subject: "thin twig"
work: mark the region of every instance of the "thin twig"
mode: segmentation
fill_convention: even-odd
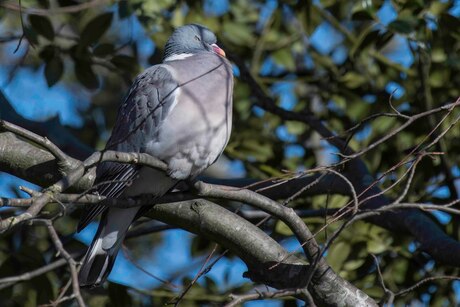
[[[373,258],[377,269],[378,277],[381,286],[384,291],[385,295],[382,299],[380,304],[383,306],[392,306],[394,300],[395,294],[390,290],[386,287],[383,277],[380,267],[378,259],[374,254],[370,254]]]
[[[128,248],[123,243],[122,248],[122,250],[124,255],[136,268],[140,270],[144,273],[156,280],[171,288],[176,289],[178,288],[178,286],[169,281],[163,279],[149,272],[145,269],[139,264],[135,260],[130,254]]]
[[[73,295],[75,295],[75,299],[77,300],[79,307],[85,307],[86,305],[80,292],[80,288],[78,280],[78,276],[77,263],[73,258],[65,249],[51,221],[52,220],[46,220],[40,219],[42,220],[34,220],[34,222],[39,222],[45,225],[47,228],[51,238],[55,246],[58,251],[66,261],[69,267],[71,275]]]
[[[430,281],[439,280],[460,280],[460,277],[458,276],[436,276],[432,277],[428,277],[418,282],[414,285],[410,287],[399,291],[400,292],[395,293],[395,296],[399,296],[404,295],[412,291],[426,283]]]
[[[67,264],[66,259],[62,258],[49,264],[43,266],[39,268],[19,275],[15,276],[0,278],[0,290],[6,288],[15,284],[19,282],[31,280],[31,279],[36,277],[47,273]],[[78,253],[72,256],[76,257],[82,254]]]
[[[174,304],[175,307],[179,305],[180,302],[191,288],[197,281],[199,278],[208,272],[212,266],[209,266],[209,267],[205,269],[205,268],[208,263],[212,258],[213,255],[217,249],[218,245],[216,244],[215,244],[213,249],[206,259],[193,279],[182,291],[176,299],[176,297],[172,299],[167,303],[170,304]],[[221,259],[227,252],[229,250],[225,250],[213,263],[215,263]]]
[[[55,300],[51,301],[50,304],[44,305],[43,306],[43,307],[48,306],[57,307],[64,299],[64,301],[67,300],[65,294],[69,288],[72,284],[72,278],[70,278],[66,284],[61,290],[58,296]]]
[[[355,153],[350,155],[339,153],[338,155],[347,160],[356,158],[356,157],[360,156],[381,144],[399,133],[412,124],[416,121],[423,118],[433,114],[448,110],[448,115],[456,107],[460,105],[460,96],[456,102],[452,103],[433,109],[410,116],[405,123],[391,131],[384,136],[373,143],[369,145],[365,148]],[[440,121],[439,125],[443,121]]]

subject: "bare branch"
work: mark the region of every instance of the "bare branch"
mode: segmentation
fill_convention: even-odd
[[[0,129],[3,129],[12,132],[17,135],[25,138],[43,147],[55,157],[59,162],[58,162],[64,169],[68,169],[75,166],[74,160],[72,159],[58,148],[55,144],[45,137],[42,137],[28,130],[6,121],[0,119]]]
[[[365,153],[383,143],[389,139],[396,135],[412,124],[416,121],[425,117],[444,111],[448,111],[446,116],[450,114],[452,110],[460,105],[460,96],[456,102],[452,103],[433,109],[414,115],[409,117],[405,123],[386,134],[381,138],[376,141],[365,148],[355,153],[350,155],[344,154],[338,154],[342,157],[346,159],[353,159],[364,154]],[[438,125],[443,122],[441,120]],[[433,128],[436,129],[437,127]]]
[[[43,266],[37,269],[15,276],[0,278],[0,290],[11,286],[19,282],[31,280],[33,278],[54,270],[67,264],[67,260],[63,258],[55,261],[49,264]],[[77,257],[81,255],[81,252],[76,254],[72,254],[72,256]]]
[[[176,289],[178,288],[178,286],[153,274],[149,272],[140,265],[135,260],[130,254],[128,248],[123,243],[122,248],[122,250],[124,255],[135,267],[143,272],[147,275],[158,281],[171,288]]]
[[[388,306],[392,306],[394,300],[395,294],[390,290],[386,287],[383,277],[380,267],[378,259],[374,254],[371,254],[374,260],[377,269],[378,277],[381,286],[384,291],[385,295],[382,299],[381,303],[379,303],[383,306],[387,305]]]
[[[436,276],[432,277],[429,277],[422,280],[418,282],[414,285],[406,289],[404,289],[396,293],[395,296],[405,295],[406,294],[412,291],[426,283],[430,281],[437,280],[460,280],[460,277],[458,276]]]
[[[279,289],[306,286],[308,277],[309,267],[294,255],[290,255],[260,229],[229,211],[205,200],[200,199],[192,201],[166,204],[156,204],[147,215],[169,224],[176,225],[191,232],[198,233],[228,248],[239,256],[245,262],[250,270],[246,275],[256,282],[262,282]],[[329,269],[321,273],[320,278],[309,284],[309,290],[318,304],[349,304],[355,306],[376,306],[374,302],[366,295],[336,275]],[[268,269],[274,264],[282,262],[276,268]],[[327,289],[338,289],[339,291],[331,293]]]
[[[77,264],[73,258],[65,249],[51,221],[49,220],[44,220],[36,220],[33,222],[38,222],[45,225],[47,228],[51,238],[56,248],[66,261],[69,267],[71,275],[73,294],[75,297],[79,306],[81,307],[85,307],[86,305],[81,295],[79,286],[78,277]]]
[[[209,255],[206,258],[204,262],[201,266],[198,272],[195,276],[181,292],[178,296],[172,299],[167,303],[170,304],[174,304],[175,307],[177,307],[181,301],[194,284],[196,283],[199,278],[207,273],[208,273],[215,263],[221,259],[228,251],[228,250],[225,251],[218,257],[207,267],[206,266],[212,258],[212,257],[217,249],[218,245],[216,244],[215,244],[213,249]]]

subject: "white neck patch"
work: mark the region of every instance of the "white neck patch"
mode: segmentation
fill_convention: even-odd
[[[172,61],[177,60],[182,60],[187,58],[195,54],[189,53],[182,53],[180,54],[176,54],[169,56],[165,59],[164,58],[164,62]]]

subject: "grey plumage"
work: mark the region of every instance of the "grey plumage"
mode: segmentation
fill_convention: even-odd
[[[231,130],[233,79],[231,64],[220,54],[224,54],[215,44],[215,35],[207,28],[197,25],[187,25],[176,30],[167,43],[164,63],[149,68],[137,77],[120,108],[116,123],[106,148],[126,152],[141,152],[150,154],[168,163],[168,174],[150,168],[104,161],[98,168],[96,183],[100,194],[108,197],[133,196],[144,194],[152,194],[159,197],[171,190],[180,180],[196,177],[218,158],[227,144]],[[140,207],[126,209],[109,208],[102,202],[95,206],[81,219],[78,230],[83,229],[93,218],[102,213],[101,222],[96,235],[86,255],[79,276],[80,286],[92,286],[101,284],[107,278],[128,228],[139,212]]]

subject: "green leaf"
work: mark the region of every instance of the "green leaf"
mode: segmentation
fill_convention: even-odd
[[[30,24],[35,31],[49,40],[53,40],[55,35],[53,27],[51,22],[47,17],[35,15],[31,15],[30,14],[29,19]]]
[[[172,13],[172,16],[170,21],[172,26],[177,27],[178,27],[184,24],[185,18],[184,12],[182,8],[183,7],[178,6]]]
[[[88,46],[84,46],[76,44],[69,48],[69,53],[73,59],[83,62],[87,62],[90,63],[92,55],[90,51]]]
[[[373,123],[372,124],[373,130],[374,130],[376,134],[381,133],[385,133],[389,131],[393,126],[394,128],[397,122],[396,119],[393,117],[380,117],[376,119],[375,119]]]
[[[369,238],[367,241],[367,249],[369,253],[371,253],[378,254],[383,252],[389,248],[392,242],[392,238],[388,236],[386,230],[377,226],[371,226],[368,231],[368,234]]]
[[[193,257],[200,256],[209,251],[210,246],[211,242],[207,239],[201,236],[197,236],[192,239],[191,249],[190,247],[191,254]]]
[[[63,74],[64,70],[64,65],[62,60],[60,56],[59,55],[54,57],[48,62],[46,62],[44,71],[45,77],[47,81],[48,86],[51,87],[58,82],[61,78]]]
[[[275,51],[277,52],[272,53],[272,57],[275,63],[284,67],[288,70],[294,70],[295,66],[295,62],[290,50],[288,48],[284,48],[282,49]]]
[[[137,70],[137,62],[135,58],[127,55],[115,55],[110,61],[117,67],[121,69],[126,71],[133,72]]]
[[[27,283],[31,284],[31,288],[35,290],[36,292],[36,300],[35,305],[41,305],[49,303],[55,296],[52,285],[47,275],[43,275],[36,277]]]
[[[110,282],[109,285],[108,289],[110,301],[110,306],[115,307],[133,306],[132,305],[132,300],[127,291],[127,287],[114,283]]]
[[[278,168],[275,168],[271,166],[266,164],[263,164],[259,166],[260,171],[264,172],[265,173],[271,177],[275,177],[280,176],[283,174]]]
[[[392,272],[391,276],[395,283],[402,283],[406,280],[407,276],[406,273],[408,269],[408,265],[407,260],[400,257],[394,261],[388,269]]]
[[[37,1],[40,6],[47,9],[51,6],[50,5],[49,0],[39,0]]]
[[[275,228],[275,232],[282,235],[287,236],[292,236],[293,234],[292,230],[283,222],[282,221],[278,221],[276,224]]]
[[[219,293],[219,289],[216,283],[211,277],[207,276],[204,277],[205,281],[205,287],[210,293],[214,293],[218,294]]]
[[[375,298],[376,297],[383,297],[384,295],[383,289],[379,286],[376,285],[370,288],[366,288],[366,294],[370,296]]]
[[[52,58],[55,57],[56,53],[56,47],[52,45],[48,45],[44,47],[43,48],[39,54],[40,58],[47,62],[51,61]]]
[[[446,61],[447,60],[447,56],[443,49],[441,48],[434,48],[432,52],[432,61],[435,63],[442,63]]]
[[[331,99],[335,104],[338,108],[342,109],[342,110],[346,108],[346,104],[347,102],[345,97],[334,94],[331,97]]]
[[[355,259],[353,260],[348,261],[343,265],[343,269],[349,271],[354,271],[358,269],[360,267],[365,263],[365,260],[363,259]]]
[[[254,38],[251,32],[250,28],[243,24],[241,24],[230,22],[226,22],[225,24],[224,22],[223,30],[227,39],[234,43],[234,44],[243,46],[252,45],[254,42]]]
[[[99,57],[103,57],[114,53],[115,49],[113,44],[107,43],[103,43],[98,45],[94,48],[93,53],[94,55]]]
[[[336,4],[336,0],[321,0],[320,3],[320,4],[326,8],[335,4]]]
[[[367,4],[370,2],[366,1],[356,1],[352,9],[352,19],[355,20],[373,20],[376,12],[375,7],[371,4],[372,5]]]
[[[265,162],[272,157],[273,157],[273,153],[272,144],[268,143],[269,142],[265,143],[258,142],[255,140],[251,140],[247,139],[242,145],[243,145],[240,149],[240,151],[248,156],[252,157],[259,162]]]
[[[460,22],[459,18],[455,17],[450,14],[446,13],[442,13],[439,20],[439,25],[446,30],[447,30],[452,33],[460,33]]]
[[[348,257],[351,251],[351,247],[349,243],[342,241],[341,241],[332,245],[328,252],[327,258],[328,262],[334,270],[339,270],[342,268],[343,264]]]
[[[100,15],[99,15],[94,18],[86,25],[82,31],[80,41],[80,46],[87,46],[99,40],[102,35],[107,31],[110,26],[112,21],[113,15],[112,13],[105,13]]]
[[[393,34],[391,31],[387,31],[383,33],[380,33],[377,39],[375,46],[376,49],[378,50],[385,46],[394,36],[394,32]]]
[[[444,71],[436,70],[432,72],[429,77],[429,82],[431,86],[435,88],[439,88],[445,86],[449,81],[448,72],[450,71]]]
[[[366,103],[361,100],[353,100],[351,99],[349,100],[354,102],[348,102],[346,108],[347,113],[350,117],[352,119],[355,121],[359,121],[360,120],[368,114],[370,107],[371,109],[370,104]]]
[[[118,16],[121,20],[122,19],[126,18],[131,15],[132,12],[127,0],[121,0],[118,4]]]
[[[315,64],[315,65],[324,66],[324,68],[330,69],[332,72],[336,72],[337,71],[337,67],[330,57],[328,56],[324,56],[315,52],[312,52],[311,55]]]
[[[332,196],[324,195],[317,195],[319,196],[315,196],[312,200],[312,203],[316,206],[321,207],[325,207],[327,203],[327,207],[332,208],[339,208],[341,207],[349,201],[349,197],[340,195],[330,195]]]
[[[286,127],[288,132],[295,135],[299,135],[303,133],[307,130],[307,126],[303,123],[301,122],[291,121],[287,121],[286,123]]]
[[[11,255],[2,262],[0,266],[0,277],[6,277],[15,275],[19,273],[20,272],[17,272],[15,268],[16,262],[17,261],[13,255]],[[0,289],[0,297],[11,297],[13,292],[13,288],[11,287],[7,287],[3,289]]]
[[[396,32],[404,34],[409,34],[413,32],[414,31],[417,24],[417,20],[414,18],[407,17],[405,18],[400,18],[392,22],[388,25],[388,28]]]
[[[435,16],[438,16],[448,10],[450,5],[452,5],[448,2],[435,1],[431,3],[429,10],[429,12]]]
[[[36,31],[32,28],[28,26],[25,26],[23,30],[24,31],[24,35],[31,44],[34,45],[38,44],[38,36]]]
[[[374,240],[370,239],[372,240],[367,241],[367,249],[369,253],[378,254],[379,254],[387,250],[388,246],[384,241],[378,240]]]
[[[76,76],[80,83],[90,90],[97,89],[99,86],[99,80],[89,64],[85,62],[76,61],[75,64],[75,72]]]
[[[342,77],[340,81],[344,83],[347,88],[354,89],[359,87],[366,83],[368,81],[366,77],[356,72],[348,72]]]
[[[365,32],[361,35],[359,36],[357,41],[353,47],[350,52],[351,57],[352,56],[358,51],[360,52],[373,43],[375,43],[379,37],[379,34],[380,30],[372,30],[374,31]]]

